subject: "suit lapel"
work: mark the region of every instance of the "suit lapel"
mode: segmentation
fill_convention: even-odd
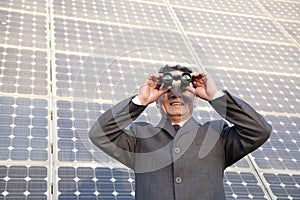
[[[167,131],[169,135],[173,138],[175,137],[175,133],[176,134],[174,129],[172,125],[168,119],[162,118],[158,125],[156,126]]]
[[[181,127],[177,133],[178,136],[180,136],[187,133],[194,133],[198,131],[199,124],[193,117],[191,118]]]

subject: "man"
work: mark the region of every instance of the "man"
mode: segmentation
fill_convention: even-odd
[[[219,91],[210,75],[206,73],[194,73],[188,68],[177,65],[173,67],[165,65],[158,75],[150,75],[140,88],[137,95],[124,100],[101,115],[90,131],[90,139],[102,150],[135,171],[136,191],[135,196],[136,200],[204,200],[213,199],[218,200],[225,199],[223,184],[223,175],[226,168],[234,163],[263,144],[271,134],[271,126],[245,102],[233,96],[226,91]],[[224,120],[211,121],[201,125],[192,116],[193,108],[198,98],[208,101],[211,105],[220,115],[233,124],[229,127]],[[156,101],[161,113],[162,119],[156,127],[146,122],[133,122],[147,106]],[[125,128],[130,125],[130,129]]]

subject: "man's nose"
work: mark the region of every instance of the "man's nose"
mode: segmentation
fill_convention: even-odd
[[[172,87],[169,91],[169,93],[172,98],[177,97],[181,97],[182,95],[183,90],[182,90],[181,86],[180,81],[173,81],[172,86]]]

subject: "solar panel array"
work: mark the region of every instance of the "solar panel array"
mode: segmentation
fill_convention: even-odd
[[[62,0],[8,0],[0,2],[0,199],[40,199],[74,200],[79,199],[134,199],[134,173],[92,145],[88,137],[88,130],[100,114],[122,99],[136,93],[140,85],[147,76],[166,64],[181,64],[191,66],[200,71],[204,70],[212,75],[220,89],[226,89],[247,101],[272,124],[273,131],[269,140],[260,148],[226,170],[224,184],[227,199],[300,199],[300,33],[300,3],[296,0],[216,0],[212,1],[180,0]],[[195,116],[201,123],[218,117],[214,110],[204,102],[199,101]],[[137,119],[157,123],[160,117],[155,106],[151,106]]]

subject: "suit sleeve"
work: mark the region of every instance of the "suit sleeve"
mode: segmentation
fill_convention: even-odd
[[[269,137],[271,133],[272,129],[271,127],[260,114],[257,113],[252,107],[242,100],[229,94],[227,91],[224,91],[225,95],[216,99],[211,101],[210,103],[215,110],[225,119],[233,124],[233,126],[229,127],[228,126],[224,127],[221,134],[223,141],[225,152],[225,166],[227,167],[231,165],[249,153],[253,151],[262,145]]]
[[[99,148],[106,153],[120,162],[133,169],[134,165],[134,150],[136,142],[135,132],[130,130],[126,131],[125,128],[133,122],[144,110],[146,106],[135,105],[132,101],[132,98],[128,98],[119,103],[111,108],[101,115],[91,128],[89,132],[89,136],[91,141]]]

